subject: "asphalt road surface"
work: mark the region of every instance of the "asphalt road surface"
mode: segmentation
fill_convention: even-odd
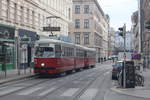
[[[94,68],[89,69],[80,71],[81,72],[76,72],[62,77],[54,78],[36,78],[28,80],[24,80],[11,83],[2,85],[0,87],[0,100],[131,100],[133,99],[126,99],[122,99],[120,95],[116,94],[110,90],[113,86],[113,83],[111,79],[111,68],[112,70],[111,63],[109,62],[102,64],[96,64],[98,65]],[[139,99],[134,99],[137,100]],[[118,95],[118,99],[117,98]]]

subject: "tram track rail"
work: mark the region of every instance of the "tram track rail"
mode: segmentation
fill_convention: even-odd
[[[80,98],[86,91],[87,90],[88,90],[91,85],[98,79],[100,79],[98,78],[104,74],[104,72],[109,71],[107,70],[103,70],[105,71],[97,75],[98,76],[94,78],[83,88],[82,89],[74,98],[73,100],[80,100]]]
[[[47,96],[52,94],[63,87],[64,85],[65,87],[67,82],[68,83],[71,81],[76,81],[80,79],[78,78],[82,77],[80,75],[77,77],[74,78],[76,79],[73,79],[66,81],[58,87],[52,91],[45,95],[40,97],[37,99],[35,100],[42,100],[46,98],[44,97],[48,97]],[[92,80],[90,80],[90,82],[84,87],[86,88],[82,88],[80,92],[79,92],[77,96],[75,96],[73,100],[78,100],[78,99],[88,88],[97,78],[98,76],[103,75],[103,70],[101,73],[97,75],[97,77]],[[89,77],[88,76],[83,79],[88,79]]]
[[[49,78],[43,81],[43,80],[36,83],[22,88],[12,92],[8,93],[4,95],[0,95],[0,97],[2,97],[10,95],[10,94],[18,92],[23,90],[29,88],[39,85],[42,83],[49,82],[47,81],[52,81],[52,82],[56,80],[56,83],[58,81],[59,83],[59,79],[66,79],[64,78],[68,79],[70,77],[74,77],[74,74],[70,74],[70,75],[67,76],[69,77],[65,77],[53,78]],[[24,80],[20,80],[16,82],[11,83],[3,85],[0,86],[1,87],[5,88],[10,87],[11,84],[12,86],[15,85],[26,82],[27,81],[28,83],[29,80],[33,81],[31,80],[37,79],[40,77],[36,75],[35,77],[30,79],[30,77],[28,80],[28,78]],[[79,75],[79,78],[81,73],[77,73],[79,74],[75,73],[77,75]],[[86,71],[84,72],[88,71],[87,72],[91,70],[84,70]],[[65,81],[65,83],[66,83],[66,82]],[[54,85],[55,85],[55,84],[54,83]],[[57,90],[58,90],[58,89],[57,88]]]
[[[7,96],[13,93],[16,93],[25,89],[31,88],[33,87],[41,84],[42,86],[42,83],[47,83],[45,82],[51,81],[53,82],[54,81],[57,83],[55,84],[48,84],[51,85],[51,87],[55,86],[60,79],[66,80],[64,81],[63,82],[63,83],[57,87],[57,88],[45,95],[40,97],[36,97],[38,98],[35,100],[42,100],[49,95],[53,94],[54,92],[60,89],[64,86],[67,84],[65,83],[68,83],[72,81],[77,81],[75,80],[79,81],[79,77],[80,78],[82,74],[87,74],[85,73],[93,72],[93,70],[86,70],[81,73],[79,73],[77,74],[78,73],[68,75],[67,77],[63,77],[50,79],[47,79],[43,81],[40,81],[36,83],[22,88],[12,92],[8,93],[4,95],[0,96],[1,97]],[[101,73],[97,75],[96,76],[93,80],[89,80],[91,81],[79,92],[77,96],[74,97],[76,98],[72,100],[78,100],[78,99],[88,88],[97,78],[98,77],[104,73],[103,71],[107,71],[105,70],[101,71],[98,71]],[[25,82],[25,80],[24,81],[16,82],[18,83],[17,84]],[[84,79],[88,79],[90,77],[84,77],[86,78],[82,78]],[[36,79],[34,78],[30,79],[32,80]],[[10,85],[16,84],[16,83],[14,83]],[[28,81],[27,79],[26,81]]]

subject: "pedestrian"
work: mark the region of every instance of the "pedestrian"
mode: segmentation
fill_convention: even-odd
[[[114,64],[114,58],[112,58],[113,62]]]

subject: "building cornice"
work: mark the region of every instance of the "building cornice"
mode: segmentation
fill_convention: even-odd
[[[66,22],[71,22],[71,21],[64,17],[60,14],[57,13],[57,14],[53,12],[55,10],[49,11],[45,8],[41,7],[41,5],[31,0],[24,0],[27,2],[33,5],[34,5],[34,6],[39,8],[45,12],[46,12],[52,15],[56,15],[61,18],[61,20],[65,21]]]

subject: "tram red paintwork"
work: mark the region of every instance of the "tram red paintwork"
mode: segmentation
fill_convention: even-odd
[[[84,68],[84,58],[75,58],[75,65],[74,65],[76,69]]]
[[[75,57],[64,57],[54,58],[56,57],[50,58],[45,58],[35,57],[34,60],[35,61],[34,64],[35,62],[34,67],[34,72],[37,74],[55,74],[69,71],[73,70],[77,70],[82,68],[82,69],[87,67],[94,66],[95,66],[96,59],[95,61],[95,56],[91,57],[76,57],[76,55],[73,56]],[[87,49],[83,48],[84,51],[87,51],[85,50]],[[74,46],[74,49],[76,49],[76,46]],[[74,50],[74,53],[76,53],[75,51],[77,50]],[[94,52],[96,51],[91,51]],[[74,45],[73,43],[72,45]],[[61,45],[61,42],[60,43]]]
[[[39,73],[43,74],[41,73],[45,74],[43,73],[48,74],[52,74],[59,73],[67,71],[74,69],[75,65],[74,67],[74,58],[35,58],[35,62],[36,62],[34,66],[34,71],[35,73]],[[46,64],[43,66],[41,66],[42,63]]]

